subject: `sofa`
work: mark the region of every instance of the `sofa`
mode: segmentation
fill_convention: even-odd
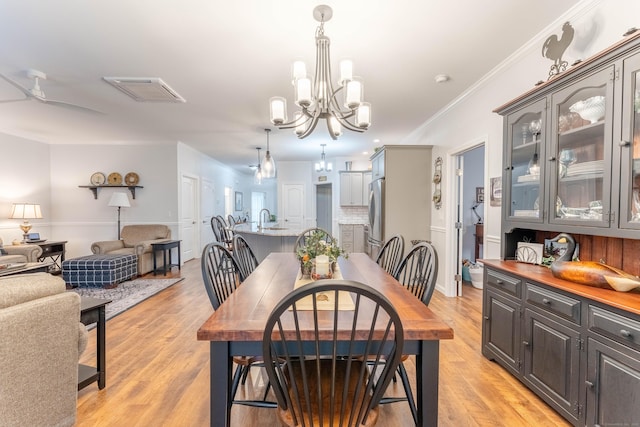
[[[67,292],[63,279],[46,273],[35,273],[0,277],[0,423],[3,427],[32,426],[70,426],[75,425],[78,382],[78,360],[87,343],[87,328],[80,323],[80,297],[77,293]]]
[[[134,254],[138,256],[138,275],[143,275],[153,271],[153,253],[151,244],[168,240],[171,238],[171,231],[168,226],[159,224],[147,224],[143,225],[128,225],[123,227],[121,231],[121,240],[105,241],[94,242],[91,246],[91,249],[94,254]],[[162,254],[158,254],[158,265],[162,265]]]
[[[3,242],[0,237],[0,264],[10,263],[31,262],[36,262],[42,253],[42,249],[39,245],[31,244],[11,245],[3,246]]]

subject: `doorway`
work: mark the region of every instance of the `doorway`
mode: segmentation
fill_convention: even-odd
[[[181,258],[183,262],[192,259],[196,257],[196,249],[199,244],[200,227],[198,227],[199,205],[198,191],[199,181],[197,177],[184,174],[182,176],[181,194],[180,227],[181,251],[182,251]]]
[[[484,232],[484,210],[485,154],[485,147],[484,142],[472,146],[454,154],[452,159],[455,166],[455,211],[456,220],[454,225],[455,245],[455,264],[453,268],[456,285],[456,295],[461,296],[465,285],[471,286],[469,267],[475,264],[477,260],[482,257]]]
[[[326,184],[318,184],[316,187],[316,221],[317,227],[327,230],[332,234],[332,186],[331,182]]]

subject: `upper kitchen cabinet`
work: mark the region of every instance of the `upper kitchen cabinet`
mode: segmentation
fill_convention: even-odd
[[[385,177],[385,153],[384,149],[381,149],[374,153],[375,154],[371,157],[372,171],[372,180],[380,179]]]
[[[359,171],[347,171],[343,172],[340,172],[340,206],[366,206],[367,200],[363,198],[364,192],[363,188],[364,184],[363,172]]]
[[[615,45],[591,57],[495,110],[504,117],[503,192],[503,256],[512,257],[514,242],[533,235],[526,230],[533,230],[639,239],[640,235],[640,31],[636,31]]]

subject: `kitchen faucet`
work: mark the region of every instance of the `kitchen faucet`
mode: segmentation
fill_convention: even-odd
[[[260,230],[262,229],[263,219],[263,214],[266,210],[267,216],[268,214],[267,221],[264,222],[268,222],[271,216],[271,215],[270,211],[266,208],[264,208],[260,210],[259,215],[259,222],[258,229]]]

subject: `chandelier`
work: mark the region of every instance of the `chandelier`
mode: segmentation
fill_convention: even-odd
[[[267,145],[264,164],[262,166],[261,170],[262,174],[262,178],[266,179],[275,178],[276,176],[276,168],[275,161],[270,153],[269,144],[269,134],[272,129],[264,128],[267,136]]]
[[[315,163],[315,171],[317,172],[321,172],[325,171],[327,172],[331,172],[333,168],[331,162],[327,163],[325,159],[325,153],[324,148],[327,144],[321,144],[322,147],[322,151],[321,158],[320,162]]]
[[[335,140],[342,134],[342,126],[352,131],[363,132],[371,125],[371,107],[369,103],[363,101],[363,85],[361,80],[353,76],[353,63],[349,60],[340,61],[340,79],[335,90],[331,79],[331,67],[329,47],[331,42],[328,37],[324,35],[324,23],[330,20],[332,16],[332,9],[326,5],[320,5],[314,9],[313,16],[320,24],[316,31],[316,64],[313,79],[307,76],[305,63],[301,61],[294,62],[292,72],[295,100],[295,104],[300,107],[292,121],[288,121],[287,114],[287,103],[284,97],[271,97],[270,102],[270,118],[272,123],[282,129],[294,129],[295,134],[301,139],[306,137],[314,131],[319,119],[325,119],[330,136]],[[342,91],[343,102],[341,105],[337,95]]]

